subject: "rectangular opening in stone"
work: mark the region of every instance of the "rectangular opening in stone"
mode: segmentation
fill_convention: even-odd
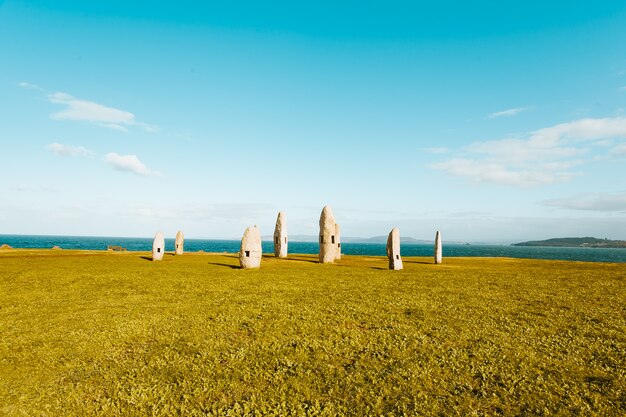
[[[248,257],[250,256],[250,251],[245,251],[245,256]]]
[[[287,237],[284,238],[285,242],[286,244],[287,242]]]
[[[341,243],[338,243],[338,247],[341,248]]]
[[[399,255],[396,255],[396,259],[399,259]]]
[[[335,237],[333,234],[331,237],[331,243],[333,243],[334,245],[335,241]]]
[[[320,235],[320,243],[324,243],[323,235]]]
[[[278,244],[279,242],[279,238],[277,237],[275,237],[275,243]]]
[[[160,253],[160,248],[157,248],[157,253]]]

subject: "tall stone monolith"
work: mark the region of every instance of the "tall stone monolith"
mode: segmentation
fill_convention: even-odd
[[[335,239],[336,243],[335,252],[335,260],[340,260],[341,258],[341,229],[340,225],[336,223],[335,226]]]
[[[163,232],[160,231],[156,233],[153,243],[152,254],[152,261],[158,261],[162,260],[164,253],[165,248],[164,237]]]
[[[400,236],[398,228],[393,228],[388,237],[387,244],[387,254],[389,261],[389,269],[395,270],[399,270],[403,269],[402,260],[400,254]]]
[[[437,231],[436,234],[434,246],[434,256],[435,264],[441,264],[442,262],[442,244],[441,235],[440,231]]]
[[[335,259],[336,238],[335,235],[335,221],[331,206],[325,206],[321,213],[319,224],[320,228],[319,237],[319,263],[333,263]]]
[[[175,255],[182,255],[184,251],[184,235],[182,231],[178,231],[176,235],[175,242]]]
[[[242,238],[239,256],[240,265],[242,269],[258,268],[260,267],[262,254],[261,237],[258,227],[256,226],[251,226],[246,229]]]
[[[274,234],[274,256],[281,258],[286,258],[288,253],[288,238],[286,218],[285,213],[281,211],[278,214]]]

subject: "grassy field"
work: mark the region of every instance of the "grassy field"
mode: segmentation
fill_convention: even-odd
[[[36,250],[2,250],[0,256],[0,415],[14,416],[63,415],[329,415],[577,415],[620,416],[626,413],[626,264],[610,264],[479,258],[446,258],[443,265],[433,265],[430,258],[404,258],[404,271],[388,271],[386,258],[345,256],[337,265],[317,265],[315,256],[296,255],[284,260],[264,256],[261,270],[240,270],[234,254],[187,254],[181,257],[166,255],[162,262],[150,262],[147,253],[118,253]]]

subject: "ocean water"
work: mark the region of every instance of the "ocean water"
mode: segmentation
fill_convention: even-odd
[[[626,249],[598,248],[523,247],[500,245],[446,245],[444,241],[443,251],[444,257],[502,257],[602,262],[615,262],[626,263]],[[57,245],[63,249],[106,250],[109,245],[121,246],[130,251],[151,251],[153,238],[83,237],[69,236],[0,235],[0,245],[7,244],[15,248],[50,248]],[[206,252],[228,252],[233,253],[239,251],[240,240],[185,239],[185,252],[196,252],[202,250]],[[384,244],[364,243],[342,243],[342,253],[350,255],[386,256],[386,248]],[[421,244],[403,244],[401,250],[402,256],[433,256],[433,246]],[[319,247],[317,243],[307,242],[289,242],[289,253],[310,254],[318,254]],[[273,253],[273,242],[265,240],[262,244],[264,253]],[[174,251],[174,238],[165,239],[166,251]]]

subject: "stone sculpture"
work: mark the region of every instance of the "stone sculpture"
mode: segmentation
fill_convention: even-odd
[[[335,253],[335,260],[340,260],[341,258],[341,229],[340,225],[336,223],[335,226],[335,238],[336,242]]]
[[[286,220],[285,213],[281,211],[278,214],[274,234],[274,256],[281,258],[286,258],[288,253],[288,240],[287,225]]]
[[[398,228],[393,228],[388,237],[387,244],[387,254],[389,261],[389,269],[396,270],[402,270],[403,268],[402,260],[400,254],[400,236]]]
[[[162,260],[164,253],[164,247],[165,245],[163,232],[160,231],[156,233],[153,243],[152,254],[152,261],[158,261]]]
[[[184,251],[184,235],[182,231],[178,231],[176,235],[175,242],[175,255],[182,255]]]
[[[248,227],[245,231],[241,242],[241,246],[239,254],[239,260],[242,269],[259,268],[260,266],[262,254],[261,237],[258,227],[256,225]]]
[[[319,222],[320,229],[319,238],[319,263],[333,263],[335,259],[336,238],[335,237],[335,221],[331,206],[325,206],[322,211]]]
[[[436,234],[434,246],[434,256],[435,264],[441,264],[442,262],[442,244],[441,235],[440,231],[437,231]]]

